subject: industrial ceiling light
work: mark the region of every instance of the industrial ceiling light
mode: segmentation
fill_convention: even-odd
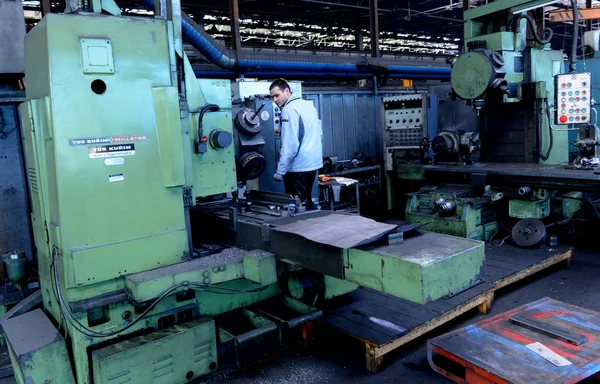
[[[554,4],[561,1],[557,0],[550,0],[552,1],[543,2],[545,3],[535,5],[520,9],[517,9],[512,12],[514,14],[518,14],[524,12],[525,12],[536,9],[542,7]]]

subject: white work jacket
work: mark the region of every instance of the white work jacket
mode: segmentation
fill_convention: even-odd
[[[282,123],[281,132],[281,145],[280,156],[277,168],[277,173],[283,175],[289,172],[304,172],[316,170],[323,167],[322,156],[322,131],[321,122],[318,117],[317,111],[312,102],[292,95],[283,107],[281,118]]]

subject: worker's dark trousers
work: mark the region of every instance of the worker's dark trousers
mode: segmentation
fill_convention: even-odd
[[[287,172],[283,177],[285,192],[299,197],[305,203],[307,211],[315,208],[311,197],[313,186],[316,176],[317,170],[302,172]]]

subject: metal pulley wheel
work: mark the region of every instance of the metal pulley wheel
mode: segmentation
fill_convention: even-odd
[[[530,219],[521,220],[513,227],[511,235],[512,235],[512,241],[519,246],[524,247],[532,247],[540,245],[545,238],[546,234],[546,228],[543,222],[538,219]]]
[[[241,134],[249,136],[254,136],[261,132],[262,128],[260,124],[260,120],[257,112],[251,109],[246,108],[239,111],[234,119],[236,128]]]

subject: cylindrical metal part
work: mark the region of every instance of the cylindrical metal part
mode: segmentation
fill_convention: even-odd
[[[250,118],[250,120],[254,121],[262,110],[266,105],[266,103],[262,103],[261,105],[256,111]]]
[[[456,132],[450,131],[443,131],[438,135],[434,137],[431,143],[432,149],[435,154],[442,154],[459,153],[459,138]]]
[[[531,187],[527,186],[522,186],[518,189],[518,193],[520,197],[527,198],[531,197],[533,195],[533,191]]]
[[[433,203],[435,208],[438,209],[439,205],[443,203],[446,200],[444,199],[445,198],[439,197],[435,199]]]
[[[514,226],[511,232],[512,241],[515,244],[522,247],[536,247],[543,243],[546,237],[546,229],[544,223],[538,219],[530,219],[521,220]]]
[[[217,129],[212,131],[209,136],[209,141],[212,147],[218,150],[226,148],[230,146],[232,142],[232,137],[231,133],[226,131]]]
[[[323,287],[322,282],[316,274],[305,271],[300,271],[288,277],[288,289],[291,296],[299,300],[306,298],[313,299],[322,291]]]
[[[238,168],[246,180],[252,180],[257,178],[265,171],[266,167],[266,160],[259,152],[251,151],[253,152],[248,152],[241,156],[238,163]]]
[[[260,118],[257,113],[252,110],[253,109],[245,108],[237,113],[235,119],[234,119],[237,130],[243,135],[250,136],[254,136],[261,132],[262,128],[260,125]]]
[[[438,205],[438,212],[443,216],[448,216],[454,214],[456,211],[457,206],[455,202],[451,200],[446,200],[444,201]]]
[[[5,266],[6,273],[9,280],[14,283],[18,283],[26,279],[27,275],[27,269],[28,259],[27,259],[24,251],[12,251],[3,256],[3,262]]]

